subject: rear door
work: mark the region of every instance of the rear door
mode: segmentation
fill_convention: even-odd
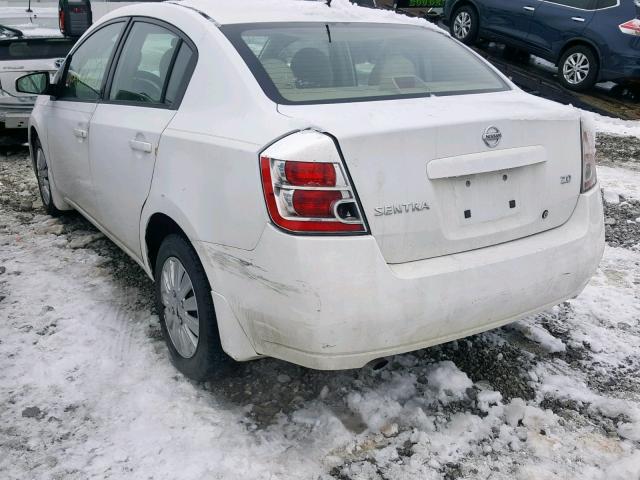
[[[485,0],[480,3],[482,11],[480,20],[481,28],[493,34],[506,39],[513,39],[520,43],[526,43],[531,24],[531,20],[537,8],[542,2],[539,0]]]
[[[91,216],[95,216],[95,197],[89,161],[89,123],[101,97],[109,65],[126,21],[118,21],[109,24],[92,33],[74,52],[68,63],[57,98],[49,104],[48,123],[49,155],[53,176],[57,187],[66,198],[70,200]]]
[[[528,41],[538,49],[541,54],[554,58],[558,57],[561,50],[568,41],[581,36],[587,26],[593,18],[597,0],[555,0],[552,2],[544,0],[536,10],[532,20]]]
[[[148,19],[138,19],[133,22],[111,77],[106,100],[97,107],[91,121],[90,134],[90,150],[91,166],[98,203],[98,221],[127,248],[136,255],[141,255],[139,231],[140,214],[150,188],[157,153],[162,133],[175,115],[195,62],[195,47],[182,33],[167,25]]]

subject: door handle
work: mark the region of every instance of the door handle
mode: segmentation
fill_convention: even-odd
[[[151,143],[135,140],[130,140],[129,142],[131,150],[140,151],[146,153],[150,153],[154,150]]]
[[[77,128],[73,130],[74,136],[81,139],[86,139],[88,136],[88,132],[89,131],[78,128]]]
[[[527,6],[523,7],[524,10],[529,12],[533,12],[535,11],[535,7]]]
[[[585,22],[585,19],[582,17],[571,17],[572,20],[578,22]]]

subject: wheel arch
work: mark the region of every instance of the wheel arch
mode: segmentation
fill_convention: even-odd
[[[449,20],[452,23],[454,15],[459,8],[463,6],[471,6],[475,10],[478,17],[480,24],[480,10],[477,4],[472,0],[458,0],[452,5]]]
[[[144,252],[145,259],[148,264],[150,276],[155,277],[155,264],[160,247],[164,239],[171,234],[177,234],[183,236],[193,246],[189,236],[183,227],[171,216],[161,212],[156,212],[150,215],[145,225],[143,240]]]
[[[602,63],[602,55],[599,48],[595,43],[588,39],[582,37],[574,38],[566,42],[559,52],[556,59],[556,65],[568,49],[577,46],[585,46],[593,50],[596,55],[598,61],[599,67]]]

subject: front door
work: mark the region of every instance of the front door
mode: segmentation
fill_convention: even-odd
[[[96,212],[95,194],[89,159],[89,138],[90,122],[99,101],[108,67],[116,45],[125,25],[124,21],[110,24],[98,30],[85,40],[74,52],[70,59],[66,74],[62,79],[57,98],[49,103],[50,113],[47,128],[50,164],[56,186],[64,197],[93,217]]]
[[[106,100],[98,105],[90,125],[90,147],[91,165],[98,205],[98,221],[125,247],[134,255],[140,257],[141,253],[140,234],[140,215],[150,189],[158,150],[162,134],[176,113],[178,91],[182,87],[183,75],[192,58],[192,50],[177,33],[164,26],[144,20],[137,20],[132,26],[117,63]]]
[[[520,43],[526,43],[530,27],[531,21],[537,8],[542,2],[539,0],[487,0],[482,2],[481,28],[501,37],[505,39],[513,39]]]
[[[532,21],[529,37],[529,42],[537,48],[542,54],[553,58],[557,57],[565,44],[570,40],[581,36],[586,27],[593,18],[596,0],[554,0],[554,2],[544,1],[536,11]]]

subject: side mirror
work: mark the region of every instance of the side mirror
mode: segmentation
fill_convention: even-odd
[[[21,77],[16,80],[16,90],[17,92],[35,95],[41,95],[50,93],[51,87],[50,76],[48,72],[36,72]]]

